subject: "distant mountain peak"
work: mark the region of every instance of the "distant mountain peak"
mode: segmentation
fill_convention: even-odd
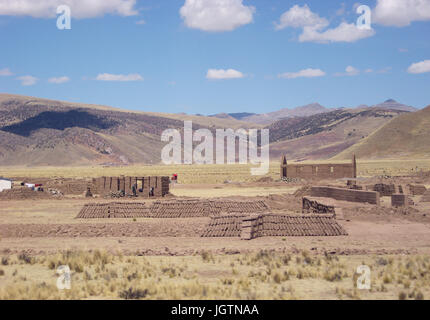
[[[385,103],[397,103],[397,101],[393,99],[389,99],[384,102]]]

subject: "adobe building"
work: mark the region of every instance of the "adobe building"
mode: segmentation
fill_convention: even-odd
[[[290,178],[313,179],[329,179],[352,178],[357,178],[357,169],[356,158],[354,154],[351,163],[337,164],[287,164],[287,160],[285,154],[281,159],[280,174],[281,178]]]
[[[128,177],[122,176],[120,177],[104,177],[93,179],[93,184],[95,193],[103,195],[106,195],[112,192],[119,192],[123,191],[126,194],[147,198],[152,197],[163,197],[169,193],[169,185],[170,181],[169,177],[160,176],[144,177]]]

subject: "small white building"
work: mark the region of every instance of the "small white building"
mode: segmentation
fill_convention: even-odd
[[[0,192],[2,192],[4,190],[11,189],[12,187],[12,180],[0,177]]]

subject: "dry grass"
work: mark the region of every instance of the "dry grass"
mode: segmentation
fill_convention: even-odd
[[[418,255],[414,256],[321,256],[302,251],[296,254],[278,253],[267,251],[238,255],[217,256],[208,251],[203,252],[199,255],[186,257],[144,257],[124,256],[97,250],[92,252],[76,251],[69,251],[47,256],[27,257],[14,256],[1,258],[8,262],[0,268],[0,299],[211,299],[406,299],[427,299],[430,295],[430,257]],[[366,263],[372,269],[372,290],[357,290],[355,267]],[[56,286],[56,267],[67,264],[72,272],[72,290],[58,290]]]
[[[79,167],[0,167],[0,176],[15,177],[22,177],[35,178],[40,177],[87,178],[105,176],[117,176],[121,175],[132,176],[150,176],[163,175],[170,176],[174,173],[179,174],[179,182],[182,184],[215,184],[227,182],[255,182],[262,178],[262,176],[252,176],[250,172],[252,165],[242,165],[237,164],[233,165],[172,165],[168,166],[162,165],[141,165],[110,167],[95,166]],[[417,170],[430,171],[430,159],[396,160],[397,159],[385,160],[362,160],[358,159],[358,172],[359,176],[397,175],[409,175]],[[269,173],[265,176],[270,177],[274,180],[279,180],[279,162],[271,162]],[[341,162],[343,161],[309,161],[308,163]]]

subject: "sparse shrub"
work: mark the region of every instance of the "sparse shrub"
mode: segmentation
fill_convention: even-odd
[[[424,300],[424,296],[422,292],[420,291],[418,292],[417,293],[415,297],[415,300]]]
[[[26,264],[33,264],[35,263],[35,259],[26,253],[24,252],[20,254],[19,253],[18,260],[19,260],[25,263]]]
[[[406,300],[407,296],[407,294],[406,293],[402,291],[402,292],[399,293],[399,300]]]
[[[343,279],[343,274],[341,270],[327,270],[324,274],[324,279],[331,282],[340,281]]]
[[[145,290],[139,289],[135,289],[130,287],[128,290],[124,290],[119,293],[119,297],[123,299],[130,300],[144,299],[148,294],[149,293],[148,289],[143,289]]]
[[[273,281],[278,284],[281,283],[282,279],[281,275],[277,272],[273,275]]]
[[[0,276],[4,276],[5,273],[4,270],[0,269]]]
[[[201,252],[201,256],[203,260],[203,261],[208,262],[213,261],[214,259],[211,253],[211,252],[204,250]]]
[[[9,257],[2,257],[1,261],[1,265],[5,266],[9,265]]]

